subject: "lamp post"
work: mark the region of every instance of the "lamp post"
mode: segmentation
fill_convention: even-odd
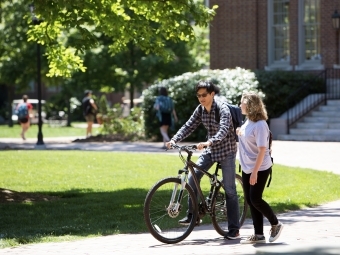
[[[43,139],[42,128],[42,113],[41,96],[42,98],[41,91],[41,60],[40,45],[41,44],[37,43],[36,58],[37,56],[37,75],[38,103],[38,136],[37,145],[44,145]],[[32,21],[34,25],[38,25],[42,22],[35,15],[34,10],[34,6],[35,5],[31,4],[29,6],[32,18]]]
[[[337,10],[335,10],[332,16],[332,22],[333,28],[337,30],[338,37],[337,38],[339,46],[338,49],[338,59],[339,57],[338,62],[340,66],[340,41],[339,37],[340,21],[340,15]]]

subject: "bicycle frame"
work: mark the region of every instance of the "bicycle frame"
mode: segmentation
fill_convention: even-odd
[[[190,234],[194,227],[202,222],[201,219],[208,213],[211,218],[212,224],[219,235],[224,236],[228,233],[227,196],[224,191],[221,178],[218,179],[218,172],[221,166],[218,162],[214,174],[212,174],[198,166],[191,160],[193,153],[197,147],[196,145],[180,146],[174,144],[171,148],[178,149],[180,157],[185,166],[178,171],[178,176],[165,178],[157,182],[149,191],[146,197],[144,205],[144,217],[147,227],[152,235],[158,240],[162,242],[171,244],[179,242],[183,240]],[[235,180],[237,197],[240,198],[238,206],[241,212],[239,220],[241,226],[245,220],[247,209],[247,205],[244,199],[244,191],[241,177],[236,174]],[[195,174],[195,170],[209,177],[210,183],[210,194],[205,198],[198,179]],[[190,172],[193,179],[192,187],[188,183],[188,178]],[[186,157],[182,154],[183,150],[187,153]],[[197,187],[197,194],[192,188]],[[191,200],[191,205],[187,202]]]
[[[211,212],[211,201],[215,191],[216,187],[223,186],[222,182],[218,180],[217,175],[218,177],[218,171],[220,166],[218,162],[214,174],[212,174],[195,164],[191,159],[192,155],[193,155],[192,151],[186,150],[184,151],[188,154],[185,160],[181,153],[182,149],[181,148],[180,155],[185,165],[186,166],[178,171],[178,176],[181,180],[181,189],[178,197],[176,202],[174,203],[176,192],[177,194],[178,184],[175,185],[172,195],[170,203],[168,209],[172,208],[171,214],[175,214],[178,212],[180,203],[181,203],[183,191],[185,186],[188,181],[188,177],[189,171],[193,178],[195,186],[196,186],[199,197],[202,203],[204,209],[202,213]],[[210,189],[209,196],[205,199],[203,192],[199,184],[198,178],[196,176],[194,168],[200,171],[205,175],[209,177],[211,187]],[[173,207],[170,205],[176,205]]]

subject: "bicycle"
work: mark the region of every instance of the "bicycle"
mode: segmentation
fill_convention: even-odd
[[[219,163],[216,164],[216,168],[213,175],[197,166],[191,159],[193,152],[197,149],[196,145],[181,146],[174,144],[172,149],[178,149],[180,158],[184,164],[184,168],[178,171],[178,176],[165,178],[159,181],[149,190],[144,203],[144,218],[146,225],[152,236],[161,242],[169,244],[177,243],[185,239],[191,233],[195,226],[200,224],[201,220],[206,214],[210,215],[213,226],[219,235],[225,236],[228,230],[227,211],[224,189],[220,190],[223,186],[222,179],[218,180],[218,170],[221,168]],[[248,205],[245,200],[242,179],[237,173],[235,181],[239,203],[240,219],[239,217],[240,226],[242,226],[246,217]],[[200,186],[197,178],[194,172],[194,167],[210,178],[210,188],[209,195],[205,198]],[[186,226],[181,225],[178,221],[187,215],[189,196],[192,202],[193,216],[190,223]],[[188,183],[188,175],[190,171],[193,176],[198,192],[199,203],[192,188]],[[186,159],[182,154],[182,150],[187,153]]]

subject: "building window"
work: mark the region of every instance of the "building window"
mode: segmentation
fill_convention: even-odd
[[[266,68],[266,70],[275,70],[280,69],[287,70],[291,70],[292,68],[290,65],[290,49],[289,26],[289,0],[268,0],[268,47],[269,45],[268,54],[268,62],[269,64]]]
[[[50,92],[58,92],[59,90],[58,91],[58,86],[49,86],[48,88],[47,86],[47,91]]]
[[[320,0],[300,0],[299,3],[299,66],[296,66],[298,70],[310,69],[314,70],[324,69],[324,66],[322,64],[321,47],[320,40]]]
[[[28,91],[31,92],[35,92],[35,81],[31,80],[33,81],[30,81],[28,85],[29,87]]]

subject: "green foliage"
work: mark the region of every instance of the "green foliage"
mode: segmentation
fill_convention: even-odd
[[[81,99],[83,91],[87,89],[104,92],[121,91],[129,90],[132,97],[136,91],[140,92],[143,88],[157,80],[164,79],[187,72],[195,71],[199,68],[206,66],[208,62],[208,52],[207,23],[215,13],[202,5],[202,1],[196,1],[188,3],[177,3],[150,1],[139,3],[139,1],[121,1],[111,0],[99,5],[91,0],[83,1],[60,1],[53,3],[46,1],[33,1],[35,5],[35,14],[42,22],[38,25],[33,25],[27,1],[21,0],[2,1],[1,9],[2,13],[2,22],[0,26],[0,83],[4,83],[8,87],[15,87],[15,92],[27,90],[29,82],[35,79],[37,68],[36,41],[40,44],[41,55],[42,83],[46,86],[52,85],[57,86],[60,93],[66,98],[77,97]],[[78,108],[73,111],[72,118],[78,120],[82,118],[82,112]],[[151,10],[163,10],[162,5],[173,10],[160,14]],[[141,40],[141,34],[145,29],[153,32]],[[175,23],[180,23],[179,28],[164,26]],[[165,34],[172,31],[172,35],[165,39]],[[153,16],[162,16],[157,20],[153,20]],[[115,43],[123,46],[114,48]],[[122,28],[117,25],[125,23]],[[159,44],[154,40],[157,36]],[[147,6],[152,6],[145,12]],[[80,69],[84,72],[74,72]],[[121,20],[122,15],[127,19]],[[158,54],[160,50],[165,54]],[[176,22],[174,18],[181,19]],[[172,20],[165,16],[171,16]],[[152,33],[158,30],[158,34]]]
[[[61,94],[55,94],[48,100],[44,106],[44,112],[45,110],[47,117],[46,115],[47,120],[49,117],[55,116],[57,115],[59,111],[63,111],[66,113],[68,112],[69,102],[68,103],[68,98],[65,98],[65,95]]]
[[[262,91],[265,95],[264,99],[263,99],[266,106],[269,118],[274,118],[278,117],[282,114],[287,110],[287,106],[291,107],[293,106],[309,94],[312,93],[320,93],[324,91],[324,81],[320,78],[316,77],[315,74],[303,72],[276,71],[271,72],[263,71],[256,71],[255,74],[258,81],[258,89]],[[308,89],[302,93],[300,93],[298,97],[298,101],[296,101],[292,104],[287,105],[286,98],[298,89],[308,84]]]
[[[132,141],[139,140],[144,138],[144,121],[142,113],[141,108],[136,107],[131,109],[130,113],[127,117],[123,118],[122,113],[122,108],[120,104],[116,104],[112,109],[108,109],[106,115],[103,115],[103,123],[101,133],[109,138],[113,136],[118,140],[123,140]]]
[[[1,218],[1,237],[0,248],[19,245],[25,243],[57,242],[82,238],[115,234],[147,232],[142,213],[144,200],[149,189],[159,180],[164,177],[177,175],[177,171],[183,166],[182,162],[172,155],[141,153],[131,153],[111,152],[27,150],[29,151],[0,151],[0,162],[0,187],[16,191],[28,192],[34,195],[41,195],[58,196],[58,200],[39,202],[29,202],[0,204]],[[340,176],[332,173],[299,168],[275,165],[273,178],[270,188],[264,189],[264,198],[273,208],[276,213],[308,207],[339,199],[340,195]],[[209,179],[205,177],[201,183],[203,190],[208,194]],[[210,223],[207,215],[203,220],[203,224]]]
[[[184,1],[162,1],[152,0],[148,1],[128,0],[109,0],[98,3],[92,0],[75,0],[71,1],[65,0],[56,1],[42,0],[35,0],[35,15],[44,21],[37,26],[31,26],[28,34],[30,39],[46,45],[48,49],[46,53],[49,61],[49,76],[71,76],[71,72],[77,70],[85,70],[81,57],[86,50],[98,47],[98,35],[102,35],[113,39],[109,48],[111,54],[126,51],[130,44],[136,45],[147,54],[153,53],[167,60],[173,59],[173,53],[165,46],[167,41],[179,42],[196,40],[191,23],[205,28],[215,15],[214,8],[210,9],[201,1],[188,0]],[[65,35],[76,33],[77,37],[65,44]],[[31,23],[31,17],[27,16],[27,20]]]
[[[188,73],[165,80],[163,80],[151,86],[147,89],[143,91],[144,101],[143,107],[145,123],[145,134],[147,139],[160,139],[158,122],[153,109],[153,105],[158,92],[159,87],[166,87],[170,96],[174,101],[177,114],[179,120],[176,124],[176,130],[184,124],[189,118],[198,104],[194,89],[198,81],[204,79],[211,80],[212,82],[220,87],[220,94],[225,96],[229,102],[235,104],[239,103],[243,91],[257,91],[257,82],[253,72],[240,68],[235,69],[215,70],[203,70],[192,73]],[[187,139],[193,141],[203,140],[206,136],[205,128],[201,127],[196,131]]]
[[[100,98],[99,101],[98,105],[99,111],[99,113],[103,115],[107,115],[107,114],[109,110],[109,108],[106,96],[104,93]]]
[[[209,29],[206,27],[193,26],[194,32],[195,32],[196,40],[194,41],[189,41],[188,44],[190,49],[189,53],[193,56],[195,60],[194,65],[195,71],[198,70],[209,67],[210,63],[210,59],[209,48],[210,44],[209,33]]]
[[[27,21],[23,18],[29,12],[27,2],[25,5],[22,0],[15,0],[11,1],[1,1],[1,11],[0,34],[0,83],[3,83],[7,85],[17,84],[16,88],[18,91],[27,89],[29,80],[36,76],[36,43],[28,43],[27,33],[28,29]]]

